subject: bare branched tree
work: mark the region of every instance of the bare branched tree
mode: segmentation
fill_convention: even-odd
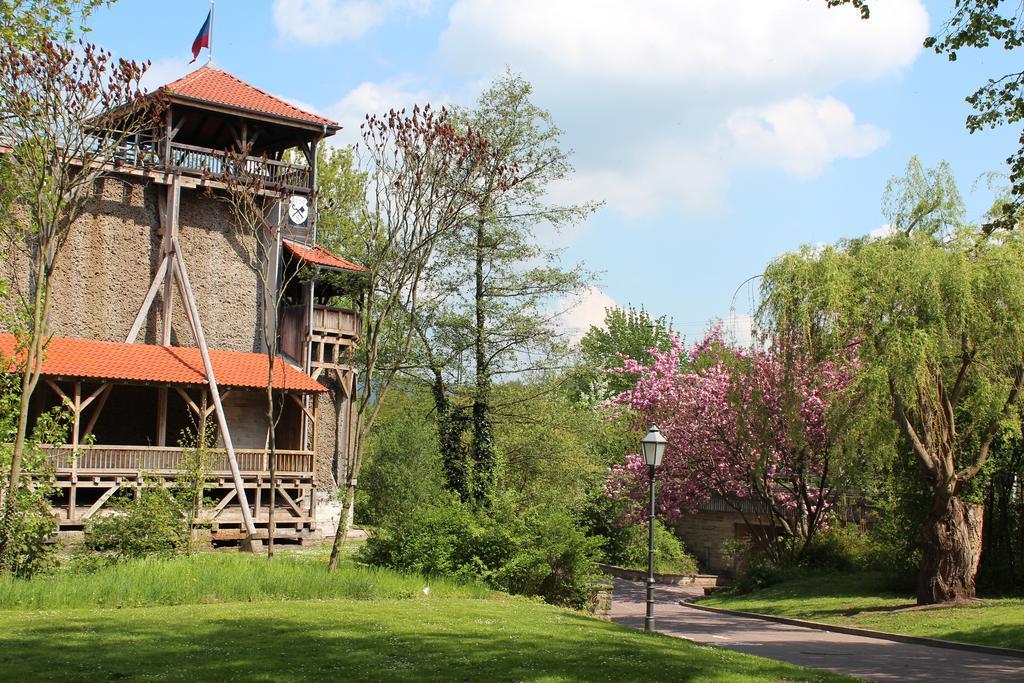
[[[0,239],[27,264],[27,281],[13,283],[17,299],[18,358],[22,376],[19,415],[7,491],[18,488],[28,423],[30,399],[38,383],[46,344],[51,295],[50,282],[62,248],[73,225],[93,196],[98,181],[116,171],[120,156],[137,134],[156,126],[160,98],[146,97],[138,82],[149,65],[113,58],[112,54],[87,43],[70,44],[45,39],[26,49],[9,40],[0,47],[0,145],[0,173],[6,202],[12,208],[0,217]],[[14,512],[9,499],[4,502],[0,530],[0,567],[8,567],[10,526]]]
[[[298,269],[287,271],[280,264],[282,240],[281,227],[281,192],[267,182],[266,165],[251,156],[251,143],[225,154],[224,167],[232,171],[223,175],[225,187],[223,194],[214,194],[228,204],[236,232],[249,264],[257,275],[261,342],[268,361],[265,391],[266,443],[270,481],[270,488],[267,550],[269,559],[273,558],[276,533],[277,444],[276,431],[283,414],[285,397],[280,387],[274,385],[275,376],[280,375],[279,364],[284,362],[279,356],[278,316],[289,282],[297,276]]]
[[[362,139],[357,151],[368,174],[364,220],[353,255],[367,265],[366,288],[361,300],[362,336],[359,349],[362,377],[356,399],[353,445],[343,469],[343,508],[329,562],[329,571],[336,568],[347,529],[367,436],[394,379],[406,364],[415,333],[413,322],[428,284],[427,273],[437,245],[469,219],[483,170],[493,163],[493,153],[487,141],[473,130],[458,131],[445,110],[435,111],[428,107],[368,117],[361,127]]]

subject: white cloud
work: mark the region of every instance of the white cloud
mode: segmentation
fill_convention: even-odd
[[[822,2],[743,0],[728,2],[683,2],[664,0],[626,3],[609,0],[521,0],[513,4],[496,0],[455,0],[440,46],[442,62],[468,79],[490,78],[510,65],[534,84],[536,102],[549,109],[566,133],[566,145],[574,149],[578,175],[555,192],[576,199],[608,199],[609,206],[628,216],[646,216],[670,209],[694,212],[716,211],[726,193],[730,173],[746,164],[809,178],[837,159],[863,157],[887,142],[887,132],[869,122],[859,122],[846,104],[828,95],[830,89],[846,82],[893,76],[914,62],[928,29],[928,17],[921,0],[893,0],[873,6],[871,21],[848,9],[828,10]]]
[[[880,239],[891,236],[896,232],[894,227],[891,223],[887,223],[869,232],[867,236],[871,239]]]
[[[275,26],[280,37],[314,45],[329,45],[360,37],[372,31],[399,14],[419,15],[429,11],[431,0],[274,0],[272,13]]]
[[[590,286],[580,296],[560,302],[561,308],[568,308],[562,319],[563,327],[574,341],[579,341],[587,332],[592,325],[602,325],[605,318],[605,309],[616,306],[616,301],[596,287]]]
[[[437,109],[447,101],[443,97],[432,100],[427,90],[415,87],[410,79],[398,79],[381,83],[369,82],[360,83],[329,109],[329,115],[337,121],[344,129],[328,141],[335,145],[349,145],[358,141],[360,133],[359,129],[367,114],[383,114],[392,109],[399,110],[403,108],[410,110],[416,104],[423,106],[429,103]]]
[[[831,97],[819,99],[804,96],[760,107],[739,108],[729,116],[725,125],[738,162],[754,166],[777,166],[794,175],[805,178],[816,176],[833,161],[840,158],[856,158],[866,156],[888,142],[888,133],[873,125],[857,123],[853,112],[843,103]]]
[[[168,57],[153,61],[142,77],[140,86],[151,92],[178,79],[202,65],[200,63],[190,64],[186,59],[178,57]]]

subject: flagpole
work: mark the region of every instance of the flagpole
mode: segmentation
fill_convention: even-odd
[[[213,35],[215,12],[215,0],[211,0],[210,17],[210,21],[208,53],[208,64],[213,64]]]

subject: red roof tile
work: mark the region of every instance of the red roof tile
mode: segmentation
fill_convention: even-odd
[[[349,261],[334,254],[320,245],[310,248],[291,241],[285,240],[284,245],[287,250],[306,263],[340,269],[359,271],[368,271],[365,267]]]
[[[52,337],[48,346],[43,365],[43,375],[80,379],[191,385],[205,384],[205,374],[199,348],[118,343],[87,339]],[[268,371],[268,360],[266,354],[220,350],[210,350],[210,357],[218,385],[227,388],[265,388]],[[325,388],[309,376],[282,360],[275,364],[274,386],[284,390],[300,392],[324,392]],[[15,344],[13,334],[0,333],[0,355],[10,359],[14,356]]]
[[[339,127],[337,123],[326,118],[307,112],[241,80],[227,72],[207,65],[200,68],[163,87],[169,94],[223,105],[318,125],[322,124],[335,129]]]

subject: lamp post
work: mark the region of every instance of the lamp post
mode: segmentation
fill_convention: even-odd
[[[649,515],[648,519],[649,533],[649,548],[645,627],[645,631],[654,631],[654,533],[655,511],[655,468],[660,465],[668,442],[653,423],[647,433],[640,441],[645,462],[649,469]]]

